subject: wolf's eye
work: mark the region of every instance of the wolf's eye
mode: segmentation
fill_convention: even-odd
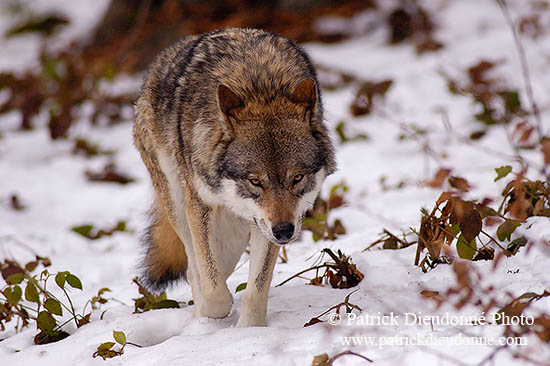
[[[250,184],[252,184],[254,186],[258,187],[262,187],[261,181],[260,180],[255,178],[250,178],[252,179],[249,179]]]
[[[294,176],[293,183],[296,184],[303,180],[304,175],[302,174],[298,174]]]

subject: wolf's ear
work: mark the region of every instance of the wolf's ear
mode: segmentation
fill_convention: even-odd
[[[302,105],[308,109],[312,109],[315,105],[317,97],[316,86],[314,79],[308,79],[301,82],[296,88],[290,98],[293,103],[300,105]]]
[[[220,110],[228,117],[234,117],[243,109],[245,105],[243,100],[227,87],[221,83],[218,88],[218,102]]]

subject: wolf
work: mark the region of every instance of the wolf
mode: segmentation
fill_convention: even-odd
[[[226,317],[231,311],[233,299],[226,282],[245,249],[250,245],[250,258],[248,282],[242,297],[242,306],[237,326],[266,326],[267,299],[273,271],[280,247],[295,241],[299,237],[301,222],[305,212],[315,199],[326,176],[334,172],[336,167],[334,148],[323,118],[323,109],[316,71],[304,50],[285,37],[261,30],[230,28],[199,35],[187,36],[161,53],[151,65],[145,75],[141,93],[135,105],[134,142],[149,173],[156,195],[151,214],[151,224],[145,236],[145,247],[143,281],[152,290],[161,290],[174,281],[184,278],[190,283],[195,306],[195,315],[216,318]]]

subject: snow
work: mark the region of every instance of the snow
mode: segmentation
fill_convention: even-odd
[[[127,346],[123,356],[107,360],[105,364],[130,365],[310,365],[314,356],[326,352],[331,356],[348,348],[373,360],[376,365],[438,365],[477,364],[495,348],[490,346],[468,345],[419,345],[413,346],[343,345],[339,338],[346,335],[383,337],[406,336],[414,337],[501,336],[503,326],[388,325],[329,324],[323,323],[303,328],[303,324],[341,301],[352,291],[305,285],[306,281],[298,278],[269,291],[268,328],[234,328],[239,315],[242,292],[235,293],[232,313],[224,319],[193,318],[193,306],[133,314],[133,300],[139,294],[130,280],[137,274],[140,255],[139,237],[146,224],[146,213],[152,198],[150,179],[131,141],[131,118],[115,127],[92,126],[83,118],[69,133],[99,143],[102,149],[117,150],[112,160],[125,173],[136,179],[136,183],[121,185],[87,182],[84,170],[99,170],[112,158],[100,157],[89,159],[72,155],[71,141],[51,141],[43,123],[32,132],[16,131],[16,114],[0,116],[0,258],[15,258],[22,262],[34,256],[26,247],[52,260],[51,272],[68,270],[81,277],[85,290],[70,293],[78,310],[102,287],[110,287],[113,297],[123,303],[110,300],[102,320],[96,311],[91,323],[78,329],[67,325],[71,336],[59,342],[40,346],[32,345],[36,330],[28,328],[17,334],[11,328],[0,335],[0,358],[5,365],[97,365],[105,362],[91,357],[100,343],[112,340],[112,330],[124,330],[128,340],[144,347]],[[493,127],[483,139],[467,146],[456,136],[466,136],[481,126],[474,120],[471,99],[450,95],[439,70],[458,76],[469,66],[483,59],[503,61],[493,72],[524,93],[519,60],[510,31],[495,1],[423,1],[427,8],[437,13],[439,28],[435,35],[446,46],[440,51],[418,56],[411,45],[387,46],[385,32],[378,30],[348,41],[330,45],[312,43],[304,46],[316,64],[348,72],[368,80],[394,79],[394,84],[372,115],[353,119],[348,107],[356,91],[353,86],[324,93],[327,123],[333,128],[342,119],[349,134],[367,133],[370,140],[337,145],[338,172],[327,179],[323,192],[343,180],[349,187],[346,206],[331,213],[331,219],[340,218],[349,233],[335,241],[313,242],[310,232],[304,233],[302,240],[287,248],[289,262],[276,264],[273,286],[312,264],[322,248],[327,247],[349,254],[365,277],[349,300],[363,309],[361,315],[399,315],[403,321],[406,313],[440,316],[480,316],[479,309],[469,306],[457,311],[450,303],[439,308],[419,294],[424,289],[444,292],[456,282],[451,266],[441,265],[426,274],[413,265],[416,246],[400,250],[364,250],[384,228],[396,233],[419,225],[421,206],[430,209],[442,190],[424,187],[420,182],[430,178],[440,166],[452,167],[454,174],[467,178],[474,187],[467,197],[497,197],[506,182],[494,182],[493,168],[512,163],[507,157],[513,155],[503,128]],[[496,269],[490,261],[471,262],[484,288],[492,285],[501,294],[542,293],[550,285],[550,224],[547,218],[529,218],[529,228],[524,231],[539,242],[516,256],[502,259]],[[533,82],[534,95],[541,107],[545,131],[550,133],[548,99],[550,45],[547,34],[539,39],[523,38]],[[67,29],[61,40],[83,37],[100,18],[108,2],[41,1],[37,12],[57,8],[79,22]],[[0,70],[34,68],[39,41],[34,35],[0,41]],[[108,227],[124,219],[131,230],[91,242],[69,230],[73,226],[91,223],[98,227]],[[550,348],[531,335],[527,345],[510,348],[543,363],[550,363]],[[247,280],[248,266],[246,254],[227,283],[231,291]],[[430,130],[421,140],[397,140],[406,123]],[[116,92],[139,87],[139,77],[122,77],[104,89]],[[183,283],[168,290],[168,297],[185,303],[192,299],[190,288]],[[496,354],[493,363],[500,365],[525,364],[506,349]],[[17,194],[27,209],[20,212],[9,209],[9,195]],[[550,311],[549,297],[537,301],[530,309],[531,313]],[[334,365],[364,365],[365,361],[350,355],[338,359]],[[384,190],[379,182],[382,175],[392,185],[404,180],[405,186],[398,190]],[[513,18],[521,9],[521,1],[509,2]],[[540,166],[540,155],[533,151],[525,156]],[[341,19],[332,19],[326,30],[341,26]],[[424,153],[422,143],[427,141],[435,156]],[[4,14],[0,21],[1,31],[10,23]],[[453,129],[453,134],[442,123],[445,115]]]
[[[76,3],[71,0],[48,0],[44,1],[18,0],[21,7],[35,16],[54,13],[58,14],[70,20],[70,26],[62,28],[52,40],[48,41],[47,46],[50,50],[60,49],[67,45],[73,40],[78,39],[85,40],[100,19],[109,4],[109,0],[87,0]],[[21,72],[28,68],[37,67],[42,36],[35,34],[27,34],[17,37],[13,37],[7,40],[2,39],[2,57],[0,57],[0,71],[11,70]],[[0,34],[4,34],[11,27],[23,20],[19,15],[13,15],[6,10],[9,4],[4,4],[0,9]]]

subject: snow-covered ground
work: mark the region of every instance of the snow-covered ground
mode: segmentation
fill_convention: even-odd
[[[426,274],[413,265],[416,245],[402,250],[364,250],[384,228],[396,233],[419,225],[421,206],[430,209],[442,190],[425,187],[421,181],[431,178],[440,166],[453,168],[453,174],[466,178],[474,186],[467,196],[497,198],[505,183],[495,180],[494,167],[514,163],[506,157],[513,154],[503,127],[492,127],[484,138],[467,146],[458,138],[479,129],[471,99],[450,95],[440,70],[452,75],[464,75],[464,70],[483,59],[502,62],[493,73],[521,92],[523,105],[527,104],[518,56],[510,30],[494,0],[425,1],[439,25],[436,36],[445,46],[439,51],[418,56],[411,45],[387,46],[385,30],[377,30],[352,40],[332,45],[312,44],[304,45],[316,64],[344,71],[369,80],[394,79],[394,84],[372,115],[353,119],[348,109],[355,92],[354,86],[323,93],[328,123],[333,127],[343,119],[348,134],[367,133],[370,140],[337,144],[338,172],[326,180],[324,195],[333,184],[343,181],[349,186],[346,206],[331,212],[331,219],[340,218],[348,232],[335,241],[314,242],[307,231],[301,240],[287,248],[288,262],[276,264],[273,285],[310,266],[325,246],[349,254],[365,277],[349,300],[362,308],[361,316],[377,318],[393,313],[398,324],[366,325],[356,321],[334,325],[325,322],[304,328],[303,324],[343,300],[350,291],[308,285],[300,278],[270,290],[267,328],[235,328],[243,292],[235,293],[233,311],[226,319],[193,318],[193,306],[133,314],[133,298],[138,297],[137,288],[131,281],[136,274],[140,255],[139,237],[146,224],[146,213],[152,198],[150,179],[131,141],[132,118],[112,127],[93,127],[84,119],[70,129],[70,136],[82,136],[106,149],[117,151],[112,159],[120,169],[137,180],[127,185],[89,182],[83,172],[101,170],[110,157],[85,158],[72,155],[71,141],[51,141],[43,123],[31,132],[16,131],[17,114],[0,117],[0,258],[15,258],[22,262],[34,257],[27,247],[52,260],[51,272],[68,270],[81,277],[85,290],[71,292],[77,310],[102,287],[109,287],[117,301],[107,302],[103,319],[95,312],[91,323],[78,329],[66,326],[71,336],[59,342],[38,346],[33,345],[34,328],[16,334],[11,328],[0,334],[0,359],[4,365],[79,365],[103,364],[103,359],[91,357],[100,343],[112,340],[112,330],[124,330],[129,341],[144,347],[126,346],[124,355],[105,361],[109,365],[310,365],[314,356],[325,352],[332,356],[348,348],[373,360],[376,365],[432,365],[477,364],[494,350],[494,346],[468,344],[471,336],[500,337],[504,327],[492,325],[414,325],[412,315],[481,316],[479,309],[469,305],[457,311],[450,302],[436,309],[433,303],[419,294],[425,289],[443,292],[457,283],[451,266],[441,265]],[[479,285],[492,285],[505,302],[504,294],[540,293],[550,289],[550,223],[546,217],[531,218],[530,235],[540,242],[515,256],[502,259],[495,269],[491,261],[470,262],[482,277]],[[550,35],[547,30],[542,38],[523,38],[535,96],[541,108],[547,134],[550,130]],[[0,68],[5,69],[33,67],[39,40],[31,35],[0,42]],[[543,364],[550,364],[550,347],[531,335],[527,345],[514,346],[497,353],[489,365],[526,365],[511,355],[516,351]],[[107,3],[62,1],[62,9],[70,9],[68,16],[84,19],[79,26],[67,29],[68,35],[81,36],[98,20]],[[118,220],[125,220],[130,230],[92,241],[72,232],[69,228],[90,222],[98,227],[112,227]],[[245,254],[236,272],[227,281],[232,290],[247,279],[248,265]],[[399,139],[404,122],[430,131],[418,139]],[[168,297],[184,302],[191,300],[191,289],[183,283],[169,290]],[[427,340],[425,345],[386,345],[397,337]],[[366,336],[374,344],[346,345],[342,336]],[[17,194],[27,209],[21,212],[9,209],[9,195]],[[539,300],[530,308],[532,312],[550,312],[550,297]],[[354,356],[343,356],[334,365],[362,365],[368,362]],[[512,17],[524,10],[522,1],[511,2]],[[390,186],[405,181],[402,189],[382,189],[381,176]],[[531,151],[525,157],[540,165],[540,153]],[[45,10],[57,1],[41,1]],[[9,22],[4,16],[0,26],[3,31]],[[433,153],[424,152],[426,143]],[[436,344],[454,341],[461,344]],[[447,118],[452,131],[443,122]]]

